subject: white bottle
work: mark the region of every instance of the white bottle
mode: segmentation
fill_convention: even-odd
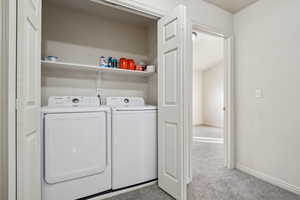
[[[106,67],[107,65],[106,60],[105,62],[105,58],[106,57],[102,56],[101,55],[99,63],[100,67]]]

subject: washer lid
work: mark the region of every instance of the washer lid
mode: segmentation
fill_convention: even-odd
[[[46,114],[53,113],[75,113],[92,112],[110,112],[110,107],[106,106],[102,106],[78,107],[72,106],[74,107],[54,107],[44,106],[46,107],[42,107],[42,113]]]

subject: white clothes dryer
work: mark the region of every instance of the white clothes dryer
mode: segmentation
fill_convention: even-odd
[[[42,108],[42,121],[43,131],[42,135],[43,153],[43,168],[42,187],[43,200],[72,200],[88,196],[111,189],[111,119],[110,108],[106,106],[100,106],[98,97],[72,96],[63,96],[59,97],[49,97],[48,106]]]
[[[143,183],[157,179],[157,106],[145,105],[144,99],[139,97],[108,97],[106,100],[106,104],[112,108],[112,189],[114,190]]]

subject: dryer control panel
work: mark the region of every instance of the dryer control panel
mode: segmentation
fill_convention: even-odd
[[[75,106],[86,107],[91,107],[100,106],[100,102],[98,97],[90,96],[50,96],[48,100],[48,106],[51,107],[71,107]]]
[[[107,97],[106,100],[106,105],[114,107],[132,106],[144,106],[145,104],[145,102],[143,98],[141,97]]]

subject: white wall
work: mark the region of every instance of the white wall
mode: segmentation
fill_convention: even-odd
[[[232,34],[233,30],[233,15],[230,13],[213,5],[206,2],[202,0],[182,0],[183,4],[187,5],[188,9],[188,13],[193,21],[215,30],[215,32],[222,33],[225,35],[229,35]],[[167,0],[172,2],[174,1],[172,0]]]
[[[273,183],[294,191],[300,193],[300,158],[299,154],[300,150],[300,119],[299,115],[300,107],[300,94],[299,90],[300,82],[300,61],[299,57],[300,49],[300,11],[300,0],[261,0],[251,6],[235,15],[234,22],[236,41],[236,111],[237,159],[238,167],[258,175]],[[255,98],[255,89],[263,89],[263,98]]]
[[[203,102],[202,98],[203,92],[203,83],[202,71],[200,70],[194,70],[193,73],[193,125],[195,126],[203,124]]]
[[[148,61],[153,64],[157,67],[157,24],[156,20],[153,24],[148,27],[148,53],[149,51],[148,57]],[[158,86],[157,73],[156,75],[150,76],[148,79],[147,98],[147,104],[156,105],[158,104]]]
[[[193,66],[194,70],[204,70],[210,67],[212,67],[218,64],[222,61],[224,60],[224,38],[218,36],[203,32],[199,31],[197,29],[193,30],[197,35],[193,40],[193,44],[196,45],[194,56],[196,64]]]
[[[61,59],[68,62],[72,62],[97,65],[99,62],[99,57],[103,55],[107,57],[112,55],[118,58],[123,57],[131,57],[138,61],[143,60],[147,60],[148,50],[148,31],[146,27],[135,25],[93,15],[90,15],[80,10],[55,6],[48,3],[43,3],[43,54],[52,55],[59,55]]]
[[[223,127],[224,125],[224,113],[223,109],[224,105],[224,62],[221,62],[215,66],[203,71],[203,124],[218,127]]]
[[[195,126],[203,124],[203,104],[202,100],[203,90],[203,86],[202,81],[203,83],[202,71],[200,70],[194,70],[193,73],[193,125]]]
[[[152,1],[146,0],[117,0],[120,2],[125,2],[133,5],[137,4],[141,4],[146,5],[150,8],[154,8],[162,10],[165,12],[169,11],[177,5],[182,4],[186,5],[188,9],[188,13],[192,20],[206,27],[212,28],[217,32],[223,33],[227,36],[233,32],[233,16],[232,14],[202,0],[150,0]]]
[[[200,42],[199,37],[195,37],[193,40],[193,92],[193,119],[193,124],[194,126],[199,125],[203,123],[202,114],[202,74],[201,63],[200,46],[203,46]]]

